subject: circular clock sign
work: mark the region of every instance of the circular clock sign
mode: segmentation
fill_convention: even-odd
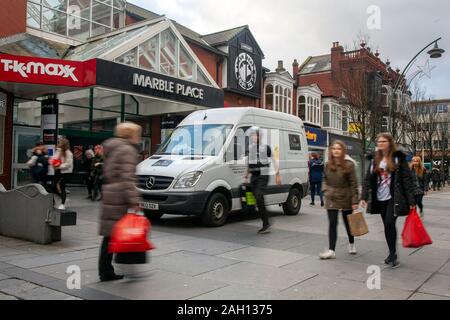
[[[256,83],[256,78],[257,74],[256,67],[254,61],[250,55],[246,53],[240,53],[236,59],[235,64],[235,75],[241,88],[248,91],[253,89]]]

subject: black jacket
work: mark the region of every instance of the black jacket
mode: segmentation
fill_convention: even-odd
[[[428,193],[428,180],[426,172],[423,173],[423,177],[422,178],[418,176],[415,170],[411,170],[415,187],[415,195],[424,195],[427,191]]]
[[[394,162],[396,165],[396,170],[392,174],[391,192],[394,202],[394,216],[407,216],[410,210],[410,206],[416,205],[414,197],[415,193],[415,187],[410,169],[406,160],[406,155],[400,151],[396,151],[394,154]],[[377,199],[378,176],[373,170],[373,155],[369,155],[367,158],[371,161],[364,182],[362,194],[362,200],[365,200],[368,204],[367,212],[373,214],[379,214],[379,212],[373,212],[373,201]]]

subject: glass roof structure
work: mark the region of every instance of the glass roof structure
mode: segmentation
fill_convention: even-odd
[[[163,17],[154,20],[136,24],[126,28],[97,37],[93,38],[88,42],[69,51],[65,58],[69,60],[82,61],[97,58],[113,61],[173,77],[219,88],[218,87],[198,58],[170,20]]]

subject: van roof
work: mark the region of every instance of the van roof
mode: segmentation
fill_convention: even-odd
[[[210,124],[235,124],[246,115],[258,115],[268,117],[273,117],[279,119],[277,120],[292,122],[303,125],[301,119],[292,115],[280,112],[263,109],[252,107],[232,107],[228,108],[224,108],[210,109],[198,111],[192,113],[182,121],[181,125],[188,123],[199,122]]]

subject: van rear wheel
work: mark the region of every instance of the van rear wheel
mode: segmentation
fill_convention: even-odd
[[[160,220],[163,215],[164,214],[158,211],[144,210],[144,213],[148,220],[152,221],[150,222]]]
[[[299,189],[295,188],[292,188],[290,192],[287,200],[283,205],[283,210],[286,215],[288,215],[292,216],[296,215],[300,212],[301,206],[301,199],[302,201],[301,195]]]
[[[202,216],[202,220],[203,224],[209,227],[219,227],[224,225],[227,219],[229,211],[227,198],[221,193],[214,193],[210,198],[208,202],[204,212]]]

